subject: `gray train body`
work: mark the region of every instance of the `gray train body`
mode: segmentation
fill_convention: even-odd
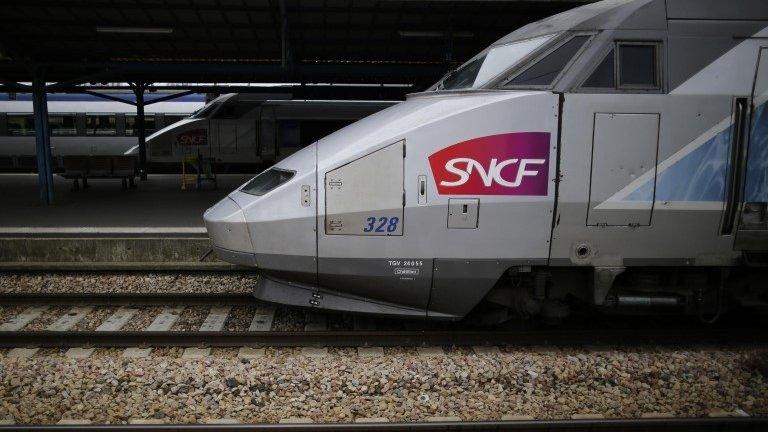
[[[584,6],[526,26],[499,40],[427,91],[333,133],[273,166],[208,210],[204,217],[216,252],[223,260],[259,268],[261,274],[255,294],[259,299],[302,306],[399,316],[460,319],[478,306],[515,315],[562,315],[563,305],[574,302],[625,311],[651,306],[668,306],[678,312],[716,314],[732,305],[765,300],[764,274],[759,271],[768,250],[766,207],[768,196],[768,5],[765,1],[645,0],[610,0]]]

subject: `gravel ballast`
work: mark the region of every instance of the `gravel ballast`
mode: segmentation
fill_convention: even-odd
[[[59,349],[27,359],[0,358],[0,418],[11,417],[18,423],[54,423],[63,418],[91,420],[96,423],[124,423],[133,418],[156,418],[171,423],[194,423],[217,418],[232,418],[242,422],[275,422],[288,417],[305,417],[317,422],[349,422],[362,417],[383,417],[393,421],[418,421],[437,416],[456,416],[466,420],[497,420],[506,415],[525,415],[540,419],[565,419],[575,415],[601,414],[608,418],[634,418],[646,413],[671,413],[679,417],[706,416],[714,411],[743,410],[756,417],[768,414],[768,384],[757,364],[763,364],[768,352],[749,349],[632,349],[592,352],[574,348],[553,352],[504,347],[498,355],[476,355],[461,347],[446,354],[426,357],[390,350],[386,356],[360,357],[352,350],[335,350],[323,357],[306,357],[291,349],[267,349],[265,356],[251,360],[238,360],[235,349],[216,349],[213,356],[201,359],[180,359],[181,349],[154,350],[150,357],[130,359],[120,357],[121,350],[98,348],[91,358],[75,360],[64,357]]]
[[[257,277],[255,273],[243,272],[0,272],[0,293],[31,294],[60,294],[64,293],[83,294],[178,294],[182,293],[197,294],[231,294],[252,293]]]

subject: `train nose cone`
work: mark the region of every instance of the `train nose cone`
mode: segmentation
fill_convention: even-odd
[[[223,260],[243,265],[254,266],[254,252],[243,210],[228,196],[206,211],[203,216],[208,234],[213,244],[215,253]]]

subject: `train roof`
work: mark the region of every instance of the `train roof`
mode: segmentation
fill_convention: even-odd
[[[735,0],[731,1],[715,0],[605,0],[600,2],[584,5],[524,26],[498,40],[492,45],[502,45],[513,41],[566,31],[587,31],[620,29],[625,30],[667,30],[667,20],[729,20],[768,21],[768,0]]]
[[[349,100],[341,99],[337,100],[329,99],[292,99],[290,94],[275,94],[259,93],[255,94],[247,93],[230,93],[219,96],[208,104],[230,102],[234,103],[241,102],[249,102],[272,106],[293,106],[297,105],[310,106],[326,105],[327,106],[359,106],[364,105],[368,106],[385,105],[389,105],[401,102],[394,100]]]

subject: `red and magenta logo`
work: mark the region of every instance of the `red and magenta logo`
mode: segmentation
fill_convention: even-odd
[[[176,146],[203,146],[208,144],[207,139],[207,130],[203,128],[199,128],[182,132],[176,136]]]
[[[550,134],[546,132],[517,132],[481,137],[461,142],[429,155],[429,163],[440,195],[511,195],[544,196],[548,195],[549,152]]]

